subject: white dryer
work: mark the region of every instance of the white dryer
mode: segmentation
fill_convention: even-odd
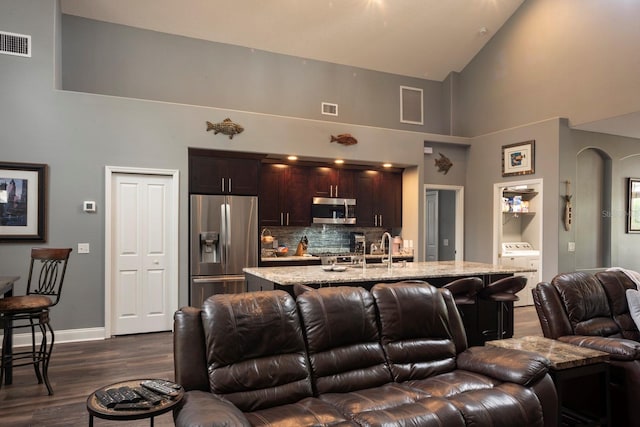
[[[532,289],[541,281],[540,268],[540,251],[533,248],[531,244],[527,242],[506,242],[502,244],[502,249],[500,259],[500,264],[504,266],[517,267],[521,268],[534,269],[535,271],[523,273],[521,274],[527,278],[527,284],[525,288],[517,294],[520,299],[513,304],[519,306],[533,305]]]

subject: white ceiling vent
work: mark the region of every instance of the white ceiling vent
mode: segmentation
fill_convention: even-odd
[[[15,56],[31,57],[31,35],[25,35],[0,31],[0,54],[17,55]]]
[[[338,116],[338,104],[337,104],[322,102],[321,114],[325,115]]]

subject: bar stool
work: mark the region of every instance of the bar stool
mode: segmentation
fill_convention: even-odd
[[[497,339],[502,339],[506,332],[504,329],[504,313],[508,308],[507,303],[520,300],[516,293],[523,289],[527,283],[527,279],[522,276],[512,276],[494,281],[479,291],[478,296],[484,300],[496,302],[496,306],[498,322],[496,333]],[[487,330],[482,332],[485,337],[494,331]]]
[[[0,386],[9,366],[18,366],[33,365],[39,385],[44,381],[50,396],[53,392],[48,377],[48,367],[54,342],[54,332],[49,322],[49,310],[59,302],[69,256],[73,249],[67,248],[58,249],[52,248],[32,248],[29,274],[27,284],[27,290],[25,296],[14,296],[0,299],[0,313],[4,326],[4,334],[2,350],[0,361]],[[32,349],[14,353],[8,344],[13,330],[21,328],[31,328]],[[36,325],[40,330],[42,336],[39,346],[36,346]],[[51,334],[51,342],[47,343],[47,333]]]
[[[477,300],[477,294],[483,285],[482,279],[475,277],[468,277],[455,280],[442,286],[442,288],[447,289],[452,293],[456,305],[469,305],[476,304]]]

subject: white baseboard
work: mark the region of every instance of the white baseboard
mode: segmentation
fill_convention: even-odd
[[[55,330],[55,344],[86,341],[101,340],[105,339],[105,327],[98,327],[96,328],[73,329],[67,330]],[[19,334],[14,334],[13,339],[13,346],[16,347],[27,346],[31,345],[31,333],[21,333]],[[35,339],[39,341],[38,334]],[[2,342],[0,337],[0,339],[0,349]]]

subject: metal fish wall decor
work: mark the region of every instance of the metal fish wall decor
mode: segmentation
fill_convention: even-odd
[[[336,142],[340,144],[348,146],[350,145],[354,145],[358,143],[357,139],[352,136],[353,135],[346,133],[348,134],[340,134],[336,136],[331,135],[330,142]]]
[[[225,118],[222,122],[218,123],[212,123],[208,121],[206,122],[207,126],[207,131],[213,130],[215,134],[221,133],[225,135],[228,135],[231,140],[234,135],[238,134],[244,131],[244,128],[240,125],[234,122],[229,118]]]
[[[446,175],[450,168],[451,168],[453,164],[449,158],[445,156],[441,153],[439,153],[440,157],[441,158],[435,159],[435,164],[438,168],[438,172],[442,172]]]

